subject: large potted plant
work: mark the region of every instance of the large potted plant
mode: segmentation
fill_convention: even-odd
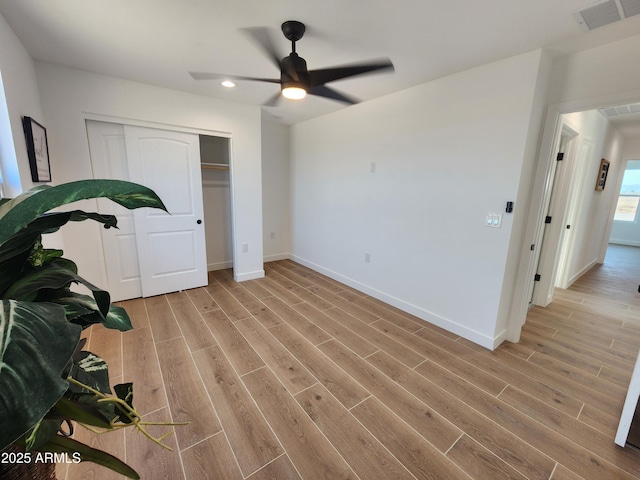
[[[52,187],[39,186],[11,199],[0,199],[0,478],[55,478],[55,462],[63,456],[69,461],[94,461],[131,478],[140,478],[135,471],[117,458],[70,438],[73,426],[79,424],[101,430],[111,430],[132,424],[157,443],[162,441],[150,436],[132,404],[132,384],[123,384],[110,387],[106,362],[91,353],[82,350],[81,330],[95,324],[122,331],[132,329],[126,310],[111,303],[109,294],[79,276],[75,263],[62,257],[63,251],[43,248],[41,235],[56,231],[68,222],[91,220],[102,223],[105,228],[116,227],[116,217],[81,211],[49,212],[57,207],[79,200],[104,197],[130,209],[145,207],[167,209],[152,190],[137,184],[114,180],[85,180]],[[71,288],[73,284],[83,284],[92,295],[76,293]],[[20,477],[20,469],[29,470],[28,476]],[[48,472],[36,473],[37,468],[48,468]]]

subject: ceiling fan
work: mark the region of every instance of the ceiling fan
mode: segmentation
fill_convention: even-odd
[[[292,42],[292,52],[287,56],[283,58],[278,54],[270,38],[266,29],[260,28],[248,29],[248,31],[270,59],[280,70],[280,79],[248,77],[201,72],[189,72],[194,79],[199,80],[219,79],[223,78],[230,79],[258,81],[280,84],[281,90],[263,105],[274,107],[281,95],[289,99],[302,99],[308,94],[327,98],[349,104],[359,103],[356,99],[347,96],[327,86],[326,83],[346,78],[375,72],[394,69],[393,65],[389,59],[381,59],[365,63],[354,63],[326,69],[308,70],[306,61],[296,53],[296,42],[302,38],[305,32],[305,25],[300,22],[291,20],[283,23],[281,27],[284,36]]]

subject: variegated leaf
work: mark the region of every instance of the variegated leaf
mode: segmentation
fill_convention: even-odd
[[[66,267],[71,266],[75,271],[75,264],[65,259],[55,259],[39,267],[33,268],[24,274],[18,279],[4,292],[3,297],[20,300],[31,301],[35,300],[39,292],[44,289],[51,290],[55,290],[67,288],[70,283],[79,283],[91,290],[96,301],[98,308],[103,315],[107,315],[109,311],[110,301],[110,297],[109,293],[95,286],[78,275],[72,270]]]
[[[0,205],[0,245],[31,222],[46,212],[54,208],[80,200],[98,198],[107,198],[129,209],[144,207],[160,208],[166,211],[166,207],[159,198],[151,189],[134,183],[117,180],[91,179],[71,182],[56,186],[40,186],[23,193],[14,199]]]
[[[82,351],[73,357],[73,365],[71,371],[70,376],[83,384],[101,392],[107,395],[111,393],[107,363],[103,359],[92,353],[87,351]],[[83,389],[80,387],[71,385],[71,390],[80,393]]]
[[[79,339],[81,328],[68,322],[63,308],[57,304],[21,302],[13,300],[1,300],[0,319],[0,449],[10,444],[34,426],[50,409],[68,388],[68,384],[60,375],[72,356]]]
[[[101,323],[105,328],[116,329],[122,331],[127,331],[133,329],[130,318],[124,308],[111,304],[108,312],[106,316],[102,315],[99,311],[95,301],[91,296],[68,291],[60,296],[50,298],[50,301],[57,303],[63,306],[70,316],[67,318],[75,323],[84,327],[94,324]],[[79,315],[74,315],[77,313],[82,313]]]

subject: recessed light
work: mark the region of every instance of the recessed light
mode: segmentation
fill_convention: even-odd
[[[236,86],[237,85],[233,82],[229,80],[225,80],[221,82],[221,85],[228,88],[232,88]]]

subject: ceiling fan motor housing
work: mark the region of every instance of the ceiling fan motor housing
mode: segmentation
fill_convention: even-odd
[[[309,81],[306,61],[295,53],[291,53],[290,55],[284,58],[281,63],[281,89],[292,87],[302,88],[307,91],[309,87]]]

